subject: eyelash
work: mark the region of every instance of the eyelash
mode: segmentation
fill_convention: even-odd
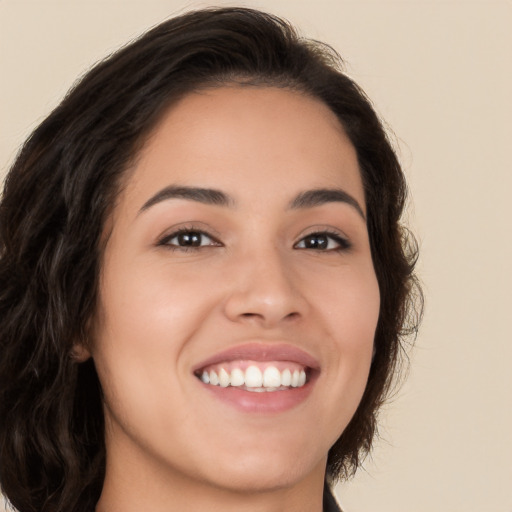
[[[327,252],[325,253],[337,252],[335,253],[341,252],[348,251],[352,246],[348,239],[342,236],[337,232],[332,231],[324,229],[319,231],[314,231],[303,237],[294,245],[294,248],[301,250],[308,250],[308,247],[298,247],[298,245],[308,239],[319,238],[323,238],[327,239],[327,245],[333,240],[338,246],[334,248],[321,249],[309,248],[309,250],[320,252]]]
[[[196,251],[206,247],[221,247],[223,244],[214,237],[201,229],[196,229],[192,227],[184,227],[162,238],[157,245],[162,246],[170,250],[186,252],[191,251]],[[294,244],[293,248],[299,250],[309,250],[328,253],[337,252],[342,252],[351,249],[352,245],[349,240],[339,235],[339,233],[325,230],[315,231],[301,238],[298,242]],[[302,243],[309,239],[310,241],[315,238],[322,238],[327,239],[327,247],[332,241],[338,246],[324,249],[311,247],[297,247]],[[181,245],[169,243],[175,238],[187,235],[194,236],[199,239],[200,245]],[[207,244],[200,244],[204,237],[208,238],[212,242]]]
[[[195,251],[205,247],[219,247],[223,245],[214,237],[203,230],[191,227],[185,227],[165,236],[158,242],[157,246],[163,246],[169,250],[186,252],[189,251]],[[186,235],[191,235],[198,236],[200,241],[205,237],[211,240],[212,243],[204,245],[185,245],[171,244],[170,242],[175,238]]]

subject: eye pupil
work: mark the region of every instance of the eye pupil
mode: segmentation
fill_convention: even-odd
[[[183,233],[180,233],[177,237],[178,244],[181,246],[193,247],[197,247],[201,246],[201,241],[202,237],[201,233],[195,232],[187,232]]]
[[[304,241],[306,248],[321,250],[322,249],[326,249],[328,246],[328,240],[326,236],[316,235],[312,235],[305,238]]]

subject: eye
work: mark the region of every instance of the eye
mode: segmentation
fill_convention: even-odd
[[[349,249],[351,245],[346,239],[337,234],[324,232],[310,234],[303,238],[297,243],[295,244],[294,248],[299,249],[306,249],[320,251],[339,251]]]
[[[222,244],[203,231],[186,229],[183,229],[165,236],[157,245],[168,247],[174,250],[194,250],[202,247],[215,246],[219,246]]]

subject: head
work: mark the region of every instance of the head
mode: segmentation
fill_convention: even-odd
[[[101,277],[116,211],[149,144],[174,107],[179,108],[194,93],[214,94],[231,87],[236,92],[268,90],[292,93],[320,106],[339,123],[357,161],[372,264],[378,286],[380,302],[368,377],[358,408],[328,452],[327,473],[332,479],[350,477],[370,448],[377,429],[377,413],[396,379],[403,337],[414,329],[418,318],[414,303],[416,285],[414,275],[415,251],[400,222],[406,196],[405,181],[396,156],[382,126],[368,99],[357,85],[340,70],[340,59],[329,47],[300,38],[288,24],[272,16],[247,9],[230,8],[195,12],[164,22],[93,68],[70,92],[27,141],[7,177],[0,210],[0,388],[0,483],[11,502],[21,510],[70,510],[82,503],[85,510],[99,498],[105,471],[103,392],[93,360],[82,355],[92,353],[101,307]]]

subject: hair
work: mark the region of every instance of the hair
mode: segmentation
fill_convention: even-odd
[[[351,476],[370,449],[377,431],[377,412],[390,393],[399,373],[405,336],[415,332],[421,315],[421,292],[413,271],[418,247],[400,221],[406,198],[406,186],[399,162],[382,124],[364,93],[343,71],[342,59],[327,45],[302,38],[287,22],[272,15],[245,8],[220,8],[194,11],[166,21],[95,66],[74,87],[26,141],[7,176],[0,208],[0,487],[14,507],[23,512],[63,512],[92,510],[99,497],[105,474],[104,425],[101,390],[92,359],[80,364],[72,354],[77,342],[88,342],[89,326],[97,311],[99,274],[102,262],[102,230],[114,207],[124,178],[143,144],[165,111],[180,98],[199,89],[227,85],[277,87],[294,90],[322,101],[335,113],[357,152],[365,194],[370,245],[381,296],[380,314],[375,336],[375,353],[364,395],[354,417],[329,452],[327,474],[332,480]]]

